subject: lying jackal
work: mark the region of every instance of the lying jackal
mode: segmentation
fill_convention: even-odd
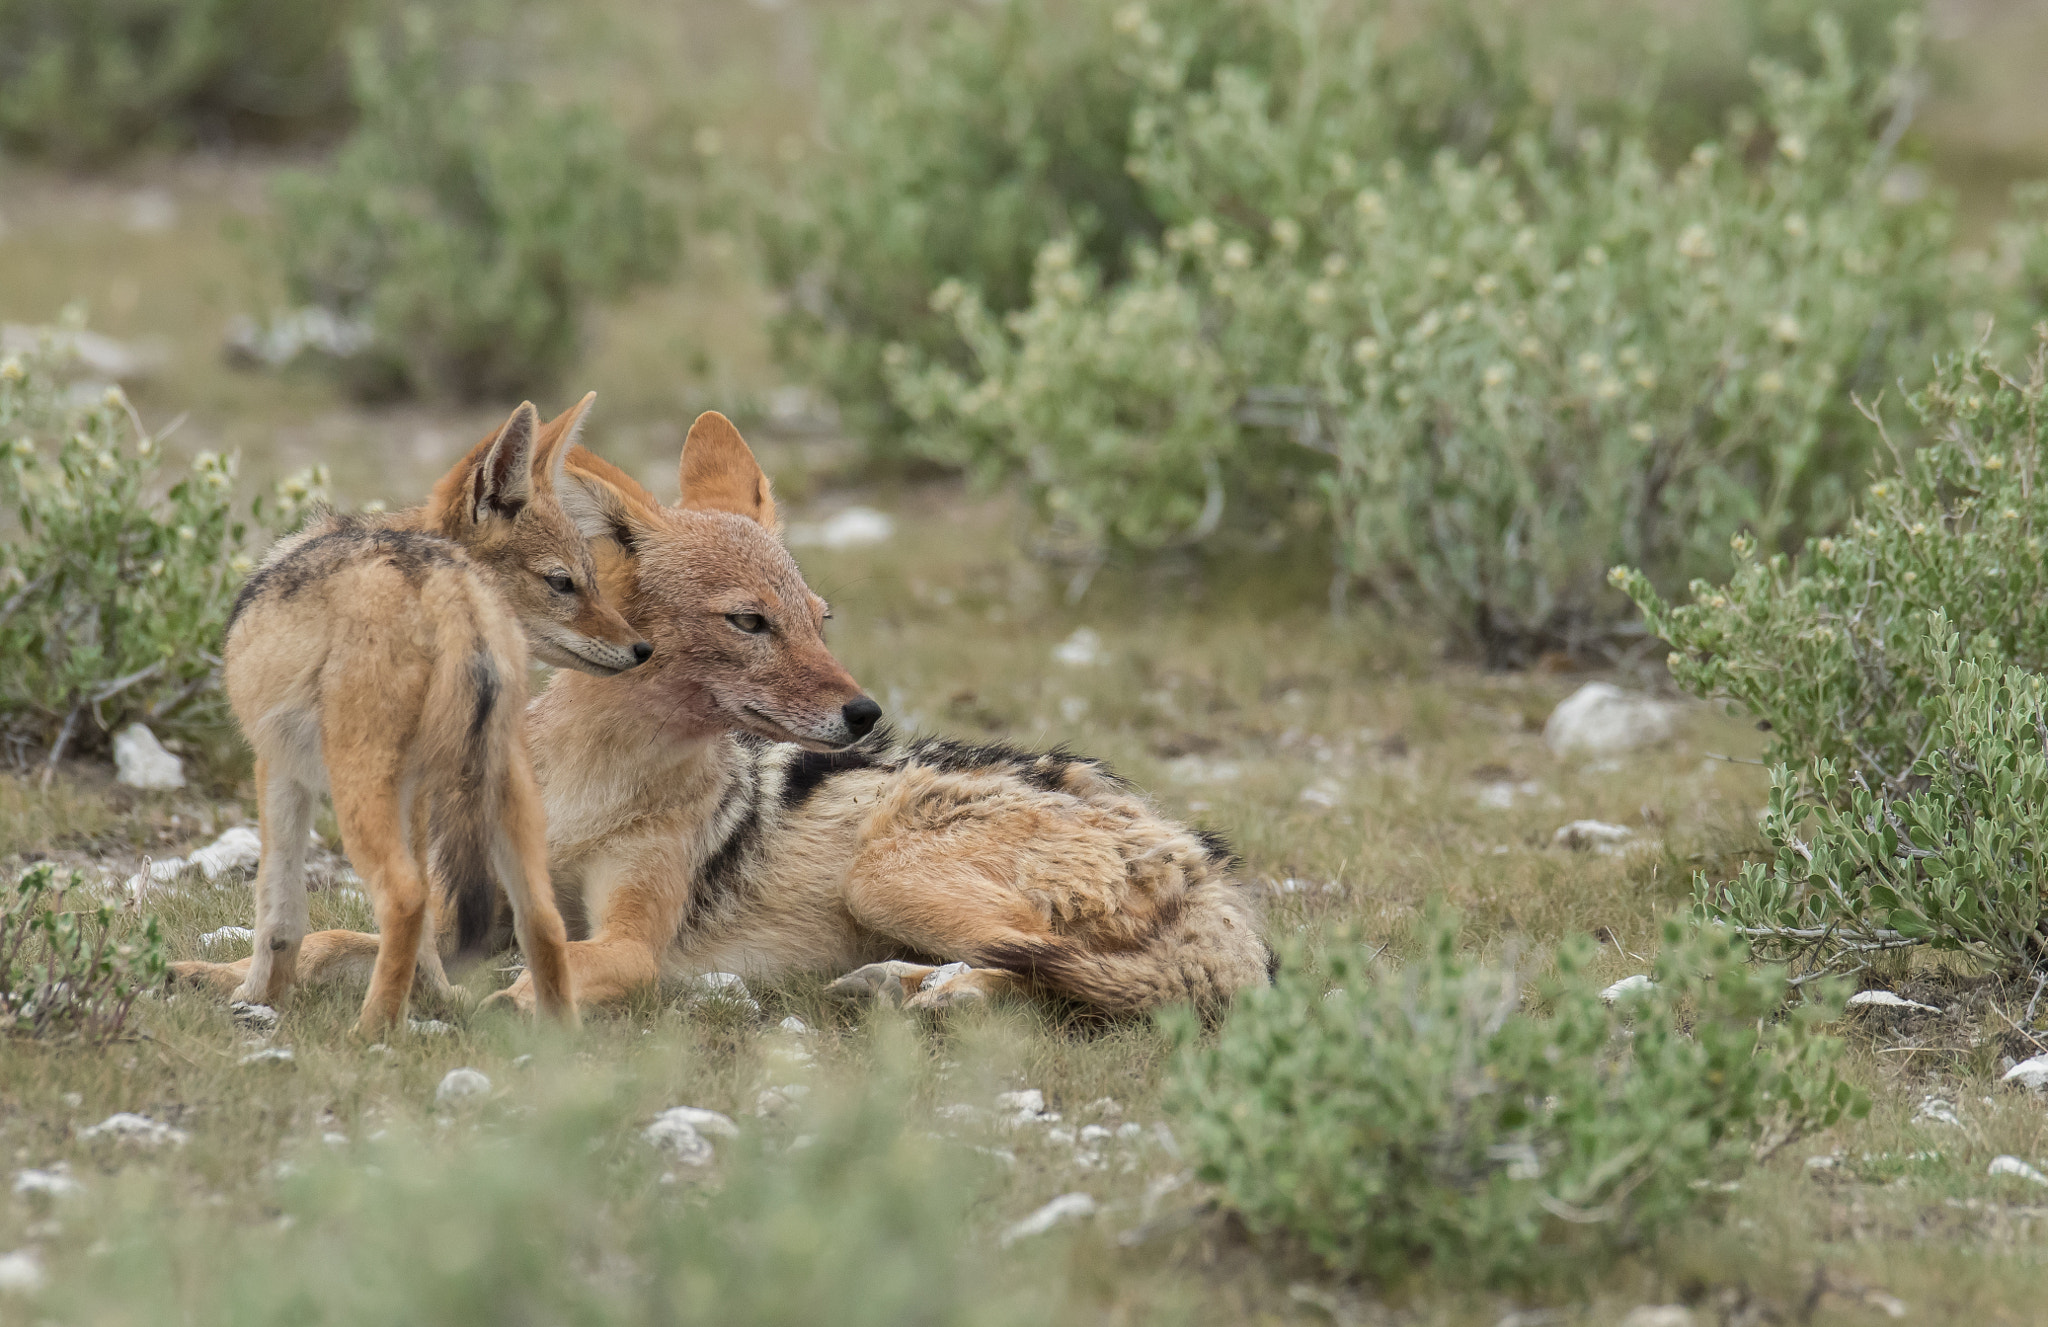
[[[375,957],[358,1031],[372,1036],[401,1021],[420,958],[437,986],[447,986],[431,931],[429,850],[454,906],[457,945],[475,949],[490,933],[498,884],[508,895],[537,1003],[549,1014],[572,1021],[576,1012],[563,964],[564,927],[549,887],[542,808],[522,730],[528,656],[596,676],[612,676],[646,660],[651,649],[601,597],[590,548],[557,501],[561,467],[591,396],[543,427],[529,402],[447,473],[424,507],[392,515],[327,515],[277,545],[239,593],[227,628],[223,674],[228,697],[254,752],[264,853],[255,880],[254,955],[238,964],[177,963],[176,974],[257,1002],[275,1002],[295,983],[308,924],[303,862],[317,793],[330,789],[345,850],[371,898],[380,935],[323,932],[305,957],[319,975]]]
[[[561,673],[530,707],[528,734],[544,794],[555,889],[578,898],[593,934],[566,947],[570,989],[583,1005],[617,1000],[669,973],[728,971],[769,979],[794,971],[846,972],[834,989],[929,1008],[1009,990],[1059,994],[1120,1014],[1181,1000],[1212,1008],[1269,975],[1255,911],[1221,841],[1165,818],[1103,766],[1086,758],[928,739],[900,743],[874,727],[881,712],[828,651],[821,636],[826,610],[777,538],[770,485],[734,427],[716,413],[699,417],[682,451],[680,506],[664,507],[620,471],[579,448],[569,456],[562,505],[593,542],[606,592],[655,646],[652,663],[609,683]],[[542,994],[537,968],[494,998],[528,1009]]]

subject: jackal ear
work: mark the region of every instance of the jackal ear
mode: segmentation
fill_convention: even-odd
[[[681,503],[684,509],[727,512],[752,519],[772,532],[776,527],[776,514],[768,479],[734,425],[720,413],[708,410],[696,418],[685,440],[680,466]]]
[[[474,473],[472,515],[474,520],[480,523],[492,516],[514,517],[533,497],[533,460],[538,424],[537,411],[531,402],[523,402],[513,413],[493,441]]]
[[[580,446],[564,449],[565,467],[555,495],[574,526],[588,540],[613,539],[627,555],[635,551],[639,534],[656,526],[652,514],[660,510],[658,502],[648,492],[618,469]]]
[[[588,393],[575,405],[540,427],[531,469],[537,485],[542,491],[560,491],[564,466],[570,452],[575,446],[587,413],[596,396],[594,391]]]

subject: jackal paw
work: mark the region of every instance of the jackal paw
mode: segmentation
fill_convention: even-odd
[[[927,965],[891,960],[866,965],[842,976],[828,985],[825,992],[827,996],[851,1003],[879,1002],[893,1007],[902,1006],[917,992],[925,979],[936,970]]]
[[[931,970],[921,983],[918,991],[904,1002],[906,1011],[940,1011],[965,1005],[986,1003],[988,993],[972,979],[970,965],[956,961]]]
[[[528,1017],[533,1016],[537,1008],[537,1001],[530,973],[523,973],[513,984],[496,992],[483,1000],[478,1007],[478,1012],[486,1014],[497,1011],[511,1012]]]

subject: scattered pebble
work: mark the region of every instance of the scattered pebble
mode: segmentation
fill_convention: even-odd
[[[190,1140],[185,1131],[136,1113],[119,1112],[95,1125],[79,1131],[77,1136],[80,1141],[107,1141],[146,1147],[159,1147],[167,1144],[181,1146]]]
[[[1109,1117],[1119,1117],[1123,1112],[1123,1107],[1116,1099],[1109,1097],[1103,1097],[1088,1103],[1083,1109],[1089,1113]]]
[[[651,1145],[667,1154],[679,1164],[697,1167],[709,1165],[715,1158],[714,1148],[693,1123],[671,1111],[656,1117],[643,1131],[642,1137]]]
[[[25,1169],[16,1175],[12,1191],[17,1195],[45,1201],[82,1192],[83,1186],[70,1175],[61,1162],[49,1169]]]
[[[792,1015],[784,1018],[777,1026],[784,1032],[800,1036],[809,1034],[811,1030],[799,1017]]]
[[[1627,996],[1648,991],[1654,988],[1654,983],[1651,977],[1645,974],[1636,974],[1624,978],[1603,989],[1599,997],[1604,1003],[1613,1004]]]
[[[236,1025],[262,1030],[274,1029],[278,1025],[280,1016],[274,1008],[265,1004],[258,1004],[237,1000],[229,1005],[232,1020]]]
[[[1846,1002],[1847,1006],[1876,1006],[1919,1010],[1938,1014],[1942,1012],[1940,1008],[1901,997],[1892,992],[1880,990],[1864,990],[1850,996]]]
[[[1056,1197],[1003,1231],[999,1238],[999,1244],[1005,1248],[1019,1240],[1043,1234],[1058,1225],[1090,1217],[1097,1211],[1097,1203],[1091,1195],[1083,1192],[1072,1192]]]
[[[451,1025],[438,1019],[408,1019],[409,1030],[414,1034],[435,1036],[452,1035],[457,1030]]]
[[[1585,685],[1556,707],[1544,726],[1544,743],[1559,757],[1574,755],[1609,756],[1666,740],[1674,733],[1675,705],[1624,690],[1609,683],[1593,681]]]
[[[665,1120],[677,1120],[687,1123],[701,1133],[727,1138],[738,1138],[739,1129],[731,1118],[717,1111],[689,1106],[678,1106],[668,1109],[656,1118],[656,1123]]]
[[[266,1065],[279,1066],[293,1064],[295,1060],[294,1051],[289,1047],[265,1047],[250,1052],[242,1056],[237,1063],[243,1066],[259,1066]]]
[[[20,1249],[0,1255],[0,1293],[20,1295],[32,1294],[43,1288],[47,1280],[40,1258],[33,1249]]]
[[[115,735],[113,746],[118,783],[144,790],[168,790],[185,787],[185,781],[179,757],[165,749],[147,726],[137,721]]]
[[[1990,1162],[1987,1173],[1991,1176],[2012,1176],[2048,1188],[2048,1176],[2029,1164],[2012,1155],[2000,1155]]]
[[[227,829],[211,844],[192,853],[189,859],[190,864],[199,867],[208,883],[214,882],[230,871],[255,870],[261,858],[261,840],[257,831],[242,825]]]
[[[1553,845],[1575,851],[1592,851],[1607,855],[1618,852],[1621,846],[1635,837],[1634,831],[1625,826],[1589,819],[1581,819],[1569,823],[1556,830],[1552,838]]]
[[[1929,1095],[1922,1099],[1912,1119],[1915,1124],[1936,1124],[1954,1127],[1962,1127],[1962,1122],[1953,1103],[1936,1096]]]
[[[492,1090],[492,1084],[487,1076],[473,1068],[461,1067],[448,1072],[437,1087],[435,1095],[437,1104],[446,1105],[465,1102],[485,1096]]]
[[[1299,801],[1326,810],[1335,808],[1343,795],[1342,787],[1332,780],[1323,780],[1304,788],[1299,795]]]
[[[759,1014],[762,1008],[752,995],[744,979],[737,974],[726,972],[699,973],[693,983],[701,998],[728,1001],[742,1006],[751,1013]]]
[[[2015,1084],[2033,1091],[2040,1091],[2048,1087],[2048,1055],[2037,1055],[2015,1065],[2004,1074],[2002,1081]]]
[[[1052,650],[1052,658],[1057,662],[1070,667],[1084,667],[1094,665],[1102,661],[1103,654],[1100,634],[1087,626],[1076,629],[1071,635]]]
[[[253,939],[253,930],[247,927],[235,926],[227,926],[204,934],[200,938],[200,944],[206,948],[212,948],[231,943],[251,943]]]

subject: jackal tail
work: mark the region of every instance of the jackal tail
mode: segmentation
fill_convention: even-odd
[[[440,652],[429,687],[428,701],[421,718],[420,742],[423,791],[430,809],[431,857],[454,917],[457,957],[475,957],[486,951],[493,932],[499,883],[496,874],[512,743],[517,740],[524,679],[504,677],[508,662],[477,638]]]
[[[1112,1015],[1138,1014],[1170,1004],[1188,1003],[1207,1013],[1221,1012],[1240,991],[1269,982],[1271,959],[1252,912],[1237,900],[1238,885],[1218,878],[1195,885],[1174,916],[1168,917],[1149,941],[1132,949],[1110,950],[1078,944],[1055,935],[994,941],[966,956],[973,965],[1015,971],[1043,992],[1069,995]]]

